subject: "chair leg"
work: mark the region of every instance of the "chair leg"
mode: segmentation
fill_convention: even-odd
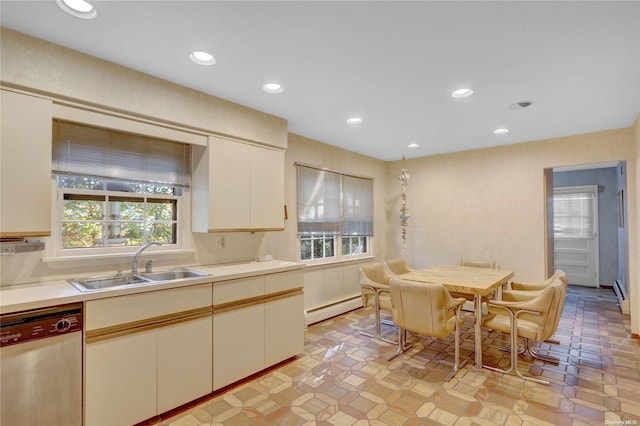
[[[406,345],[406,331],[399,327],[398,328],[398,348],[396,352],[392,355],[387,358],[388,361],[391,361],[400,355],[413,347],[413,344]]]
[[[445,379],[447,381],[454,377],[458,370],[466,365],[468,360],[464,360],[461,364],[460,361],[460,346],[459,325],[461,306],[460,304],[456,309],[456,322],[454,336],[455,347],[454,364],[453,369]]]
[[[530,354],[534,358],[547,362],[558,364],[560,363],[560,359],[556,357],[550,356],[552,355],[541,354],[532,348],[531,344],[529,339],[525,339],[524,351]],[[554,341],[552,341],[546,341],[550,343]]]
[[[363,331],[359,333],[367,337],[376,338],[390,344],[398,344],[398,343],[387,339],[381,335],[381,324],[382,322],[380,314],[379,291],[378,289],[372,289],[374,292],[374,306],[375,312],[376,330],[375,334],[368,333]]]

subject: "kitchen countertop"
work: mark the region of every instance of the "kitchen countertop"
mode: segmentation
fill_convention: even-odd
[[[260,262],[247,262],[230,264],[193,266],[188,268],[210,274],[209,276],[189,278],[163,282],[146,283],[124,288],[110,288],[84,292],[77,289],[65,280],[56,280],[47,282],[15,285],[0,287],[0,313],[4,314],[70,303],[87,301],[112,297],[195,285],[204,283],[226,281],[233,279],[300,269],[306,266],[301,263],[277,260]]]

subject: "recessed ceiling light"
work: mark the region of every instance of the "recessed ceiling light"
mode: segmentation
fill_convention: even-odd
[[[84,0],[56,0],[57,5],[65,12],[79,18],[86,19],[95,19],[98,15],[97,11],[93,5],[88,2]]]
[[[416,149],[420,147],[420,145],[416,143],[412,143],[408,145],[408,148],[412,149]]]
[[[278,94],[283,92],[284,88],[281,84],[277,83],[267,83],[263,85],[263,91],[270,94]]]
[[[494,134],[505,134],[510,132],[510,129],[506,128],[498,128],[493,131]]]
[[[192,51],[189,57],[191,61],[197,64],[207,66],[216,64],[216,59],[210,53],[202,51]]]
[[[349,124],[360,124],[363,122],[362,118],[358,117],[351,117],[346,120],[346,122]]]
[[[456,90],[451,93],[451,96],[455,98],[462,98],[470,96],[475,92],[472,89],[468,88],[461,88]]]

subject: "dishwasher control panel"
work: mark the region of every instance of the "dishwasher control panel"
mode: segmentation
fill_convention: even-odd
[[[53,337],[59,335],[81,331],[83,323],[82,303],[73,304],[16,313],[0,316],[0,346],[3,347],[39,339]]]

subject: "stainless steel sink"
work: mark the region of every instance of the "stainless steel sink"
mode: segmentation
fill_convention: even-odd
[[[117,275],[109,277],[100,277],[81,279],[77,279],[69,280],[69,282],[81,291],[89,291],[115,287],[122,287],[136,285],[143,283],[151,283],[149,279],[143,277],[127,274],[129,275]]]
[[[140,274],[140,277],[154,281],[168,281],[181,279],[188,278],[208,276],[209,274],[202,272],[194,270],[188,269],[180,269],[176,270],[162,271]]]
[[[181,279],[208,276],[211,274],[189,269],[178,269],[176,270],[162,271],[140,274],[136,275],[130,274],[123,275],[119,274],[113,276],[78,279],[72,279],[67,281],[81,291],[92,291],[109,288],[123,288],[147,284],[151,284],[155,282],[163,282]]]

